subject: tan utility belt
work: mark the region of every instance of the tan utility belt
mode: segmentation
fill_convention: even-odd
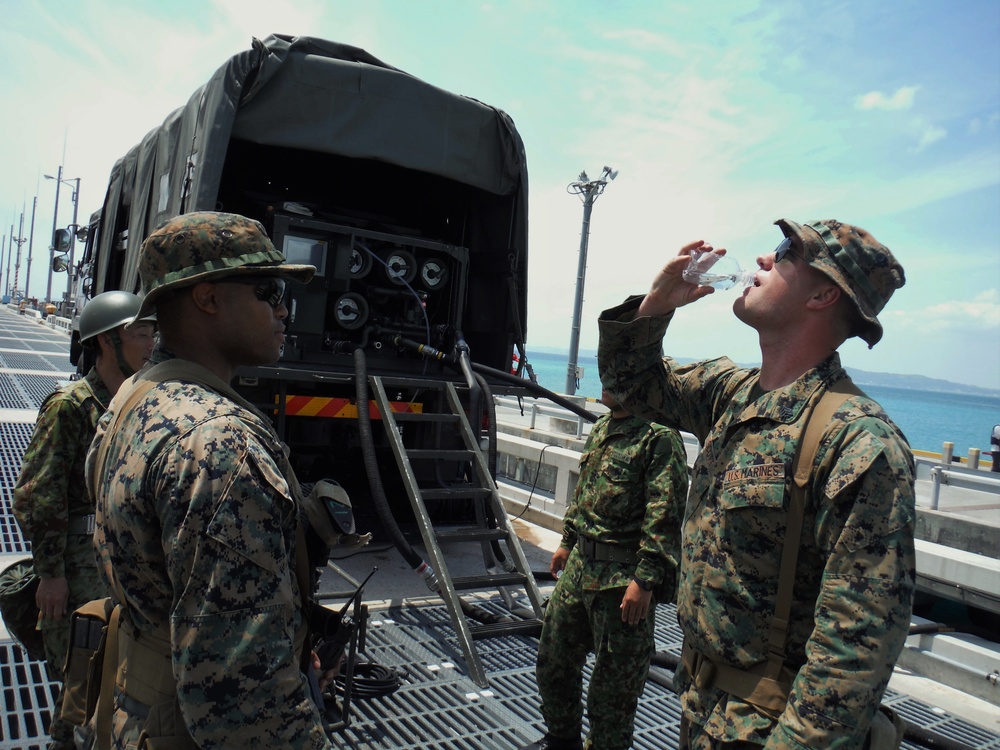
[[[682,662],[695,685],[700,690],[717,688],[746,701],[768,713],[779,713],[784,710],[791,687],[793,675],[786,667],[782,667],[780,680],[776,680],[766,676],[764,672],[768,666],[768,662],[763,662],[746,670],[715,662],[705,655],[697,651],[685,640],[682,650]]]
[[[579,536],[575,545],[584,558],[591,561],[610,562],[632,565],[637,564],[639,559],[637,550],[619,545],[598,542]]]

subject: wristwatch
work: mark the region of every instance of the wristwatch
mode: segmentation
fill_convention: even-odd
[[[636,576],[633,576],[633,580],[642,590],[647,591],[652,591],[655,585],[653,582],[644,580]]]

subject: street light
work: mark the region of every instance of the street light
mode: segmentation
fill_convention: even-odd
[[[68,268],[67,269],[67,284],[66,299],[67,305],[72,299],[72,289],[76,233],[79,228],[78,223],[78,210],[80,178],[63,179],[62,174],[62,168],[60,164],[56,177],[44,174],[45,179],[56,180],[57,184],[52,234],[53,242],[50,254],[49,272],[47,292],[47,301],[51,302],[51,292],[54,256],[56,245],[56,232],[57,228],[59,195],[61,184],[75,183],[72,199],[74,206]]]
[[[591,181],[584,170],[576,181],[567,186],[567,192],[581,196],[584,208],[581,236],[576,293],[565,391],[566,395],[574,395],[577,387],[577,365],[584,291],[587,253],[588,249],[590,219],[594,202],[603,193],[608,181],[613,181],[619,172],[605,165],[599,178]]]

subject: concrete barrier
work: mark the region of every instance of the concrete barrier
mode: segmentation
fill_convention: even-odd
[[[46,319],[47,324],[52,328],[57,330],[61,330],[67,333],[71,333],[72,329],[72,319],[54,315],[49,315]]]

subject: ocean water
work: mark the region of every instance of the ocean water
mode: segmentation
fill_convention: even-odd
[[[863,390],[882,405],[891,418],[905,434],[913,449],[937,453],[941,453],[945,442],[953,442],[954,457],[967,457],[970,448],[981,449],[984,459],[989,459],[990,439],[994,425],[1000,424],[1000,397],[983,396],[878,386],[861,385]],[[568,356],[548,353],[533,353],[529,352],[529,362],[533,368],[540,385],[557,393],[565,393]],[[595,356],[580,356],[578,364],[584,368],[584,375],[579,384],[576,395],[599,399],[601,390]]]

